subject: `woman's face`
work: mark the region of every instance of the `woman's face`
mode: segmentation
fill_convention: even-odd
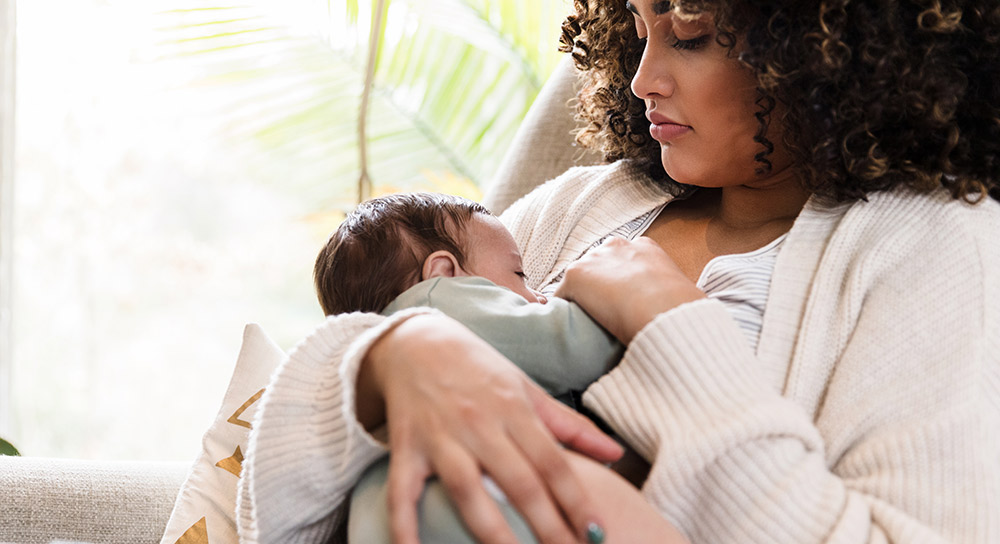
[[[676,13],[666,0],[632,0],[626,4],[634,16],[638,36],[646,41],[640,65],[632,83],[633,94],[645,101],[651,136],[660,143],[662,163],[667,173],[678,182],[707,187],[720,187],[738,185],[758,185],[766,181],[755,171],[764,166],[753,157],[764,148],[753,140],[760,127],[755,115],[759,108],[755,103],[757,81],[752,71],[740,62],[730,50],[717,42],[712,13],[703,13],[693,18]],[[781,143],[780,131],[773,122],[766,136],[776,148],[767,158],[772,164],[771,176],[789,167],[790,160]]]

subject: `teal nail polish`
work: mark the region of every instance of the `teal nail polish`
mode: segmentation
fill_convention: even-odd
[[[587,539],[590,544],[603,544],[605,540],[605,534],[603,528],[599,524],[591,522],[587,527]]]

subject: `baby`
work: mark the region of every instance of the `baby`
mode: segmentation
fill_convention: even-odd
[[[464,198],[432,193],[394,194],[364,202],[346,218],[319,253],[313,273],[320,302],[327,315],[356,311],[391,313],[410,307],[432,306],[465,325],[510,359],[552,395],[567,402],[570,391],[581,391],[621,359],[622,346],[575,304],[556,298],[550,300],[527,286],[519,251],[508,230],[485,207]]]
[[[549,299],[527,286],[518,247],[507,229],[482,205],[460,197],[431,193],[394,194],[364,202],[334,232],[319,254],[313,271],[319,301],[327,315],[358,311],[388,314],[410,307],[433,307],[462,323],[502,353],[553,396],[573,406],[572,397],[618,363],[624,350],[620,343],[575,304],[558,298]],[[387,461],[383,460],[367,470],[352,495],[348,527],[348,542],[390,543],[385,497]],[[420,507],[420,542],[472,543],[439,486],[431,480]],[[535,542],[527,526],[498,493],[501,509],[524,542]]]

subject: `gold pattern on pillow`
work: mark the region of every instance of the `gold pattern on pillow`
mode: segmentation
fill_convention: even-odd
[[[220,460],[215,466],[223,469],[233,474],[238,478],[241,474],[242,464],[244,457],[239,445],[237,445],[233,456]]]
[[[232,414],[227,421],[229,423],[241,426],[251,430],[251,423],[240,419],[239,418],[247,408],[256,402],[263,394],[265,390],[262,388],[251,397]]]
[[[267,336],[258,324],[249,324],[244,328],[243,340],[230,383],[223,396],[222,403],[211,425],[203,435],[201,450],[181,488],[159,544],[236,544],[238,540],[236,521],[237,488],[254,415],[263,396],[271,374],[284,358],[284,351]]]
[[[176,544],[209,544],[206,518],[203,517],[188,529],[176,542]]]

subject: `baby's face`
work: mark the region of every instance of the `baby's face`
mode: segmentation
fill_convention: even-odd
[[[500,286],[507,287],[530,302],[545,302],[545,297],[540,293],[528,287],[523,270],[521,256],[513,238],[507,229],[493,216],[477,213],[470,218],[466,226],[465,233],[466,260],[465,271],[471,275],[483,277]]]

